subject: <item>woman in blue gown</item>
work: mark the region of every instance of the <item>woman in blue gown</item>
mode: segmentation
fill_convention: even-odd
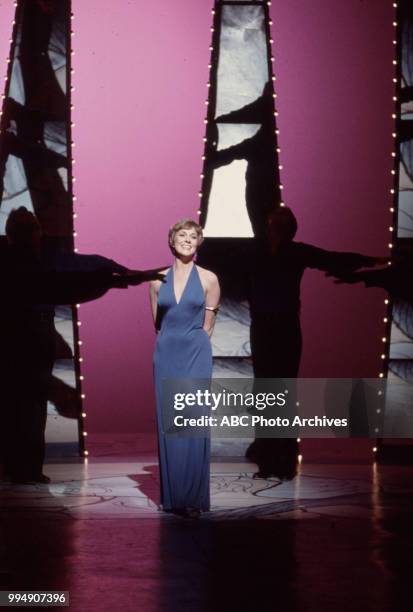
[[[209,480],[210,446],[209,437],[181,436],[165,435],[163,425],[162,402],[163,381],[181,379],[210,379],[212,375],[212,353],[210,339],[212,333],[220,295],[218,279],[213,273],[194,264],[193,259],[203,239],[202,228],[192,220],[184,219],[169,229],[169,245],[175,257],[172,267],[166,270],[164,282],[153,281],[150,287],[151,305],[156,328],[158,333],[154,358],[154,371],[156,398],[161,488],[161,505],[164,511],[193,516],[209,509]]]

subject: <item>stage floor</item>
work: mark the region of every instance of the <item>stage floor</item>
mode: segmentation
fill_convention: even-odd
[[[387,509],[402,496],[413,490],[412,478],[413,468],[369,465],[301,465],[295,480],[282,482],[275,478],[265,479],[253,479],[254,464],[228,460],[212,464],[210,485],[211,499],[211,511],[202,515],[201,520],[230,520],[242,518],[262,518],[278,520],[295,519],[310,519],[320,516],[333,517],[356,517],[369,516],[379,508],[379,502],[385,498]],[[1,504],[2,516],[24,514],[30,511],[52,518],[95,519],[116,518],[147,519],[169,521],[174,519],[173,515],[162,513],[159,509],[159,476],[156,458],[149,459],[145,457],[143,461],[138,459],[107,458],[75,463],[53,463],[45,465],[45,471],[53,481],[48,485],[12,485],[0,482]]]
[[[403,598],[409,596],[413,550],[413,468],[399,466],[302,464],[298,476],[291,482],[251,479],[255,465],[234,460],[217,461],[212,464],[211,487],[212,509],[198,520],[184,519],[158,511],[158,471],[156,458],[146,454],[141,457],[107,456],[92,458],[85,462],[49,463],[44,470],[52,479],[52,484],[16,486],[0,483],[0,589],[62,589],[70,591],[71,610],[86,612],[98,610],[189,612],[227,610],[296,610],[301,612],[358,610],[369,611],[402,609]]]

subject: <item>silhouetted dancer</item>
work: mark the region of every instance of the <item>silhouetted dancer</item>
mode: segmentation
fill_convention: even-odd
[[[256,100],[240,109],[218,117],[215,123],[254,124],[261,124],[255,135],[237,144],[222,150],[211,150],[208,156],[208,160],[213,168],[217,168],[229,164],[235,160],[247,160],[246,178],[246,189],[245,193],[246,205],[254,236],[258,238],[263,237],[265,233],[265,221],[268,214],[274,207],[274,202],[280,202],[279,175],[276,154],[276,142],[274,134],[275,127],[274,123],[273,92],[271,84],[267,82],[261,96]]]
[[[355,270],[363,266],[373,266],[384,259],[357,254],[327,251],[311,245],[294,241],[297,228],[297,221],[292,211],[286,207],[278,207],[267,217],[266,232],[267,241],[256,241],[256,249],[251,276],[250,304],[251,320],[250,336],[254,378],[294,378],[298,376],[302,347],[302,339],[300,321],[300,286],[302,277],[306,267],[332,272]],[[288,438],[283,439],[260,438],[258,429],[255,440],[247,450],[246,456],[259,465],[258,477],[276,476],[280,478],[291,478],[295,476],[298,447],[296,439]]]
[[[115,268],[122,268],[120,275],[114,272],[106,262],[106,268],[93,271],[62,272],[50,271],[42,264],[40,251],[41,239],[40,225],[33,214],[23,207],[9,214],[6,227],[9,246],[2,250],[0,262],[0,285],[3,293],[0,304],[1,326],[0,349],[0,370],[2,374],[1,429],[1,450],[6,478],[16,482],[48,482],[49,478],[42,473],[45,445],[44,436],[47,413],[48,385],[54,361],[55,344],[54,339],[53,304],[64,304],[89,301],[104,295],[111,287],[125,288],[145,281],[163,277],[158,270],[146,271],[130,271],[113,262]]]

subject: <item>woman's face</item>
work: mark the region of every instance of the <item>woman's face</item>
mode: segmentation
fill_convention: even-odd
[[[176,232],[173,243],[173,246],[177,255],[187,257],[193,257],[197,251],[198,245],[199,240],[198,235],[194,228],[189,228],[187,229],[181,229]]]

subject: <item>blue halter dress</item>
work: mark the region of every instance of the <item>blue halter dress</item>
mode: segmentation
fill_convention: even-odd
[[[209,337],[203,328],[205,315],[205,296],[196,265],[193,265],[179,303],[175,299],[172,267],[167,273],[165,282],[161,285],[158,295],[158,314],[160,325],[154,357],[154,372],[157,408],[157,416],[161,486],[161,503],[164,510],[178,510],[189,508],[209,510],[210,441],[208,437],[176,437],[165,435],[163,429],[162,400],[162,381],[169,379],[210,379],[212,375],[212,351]]]

